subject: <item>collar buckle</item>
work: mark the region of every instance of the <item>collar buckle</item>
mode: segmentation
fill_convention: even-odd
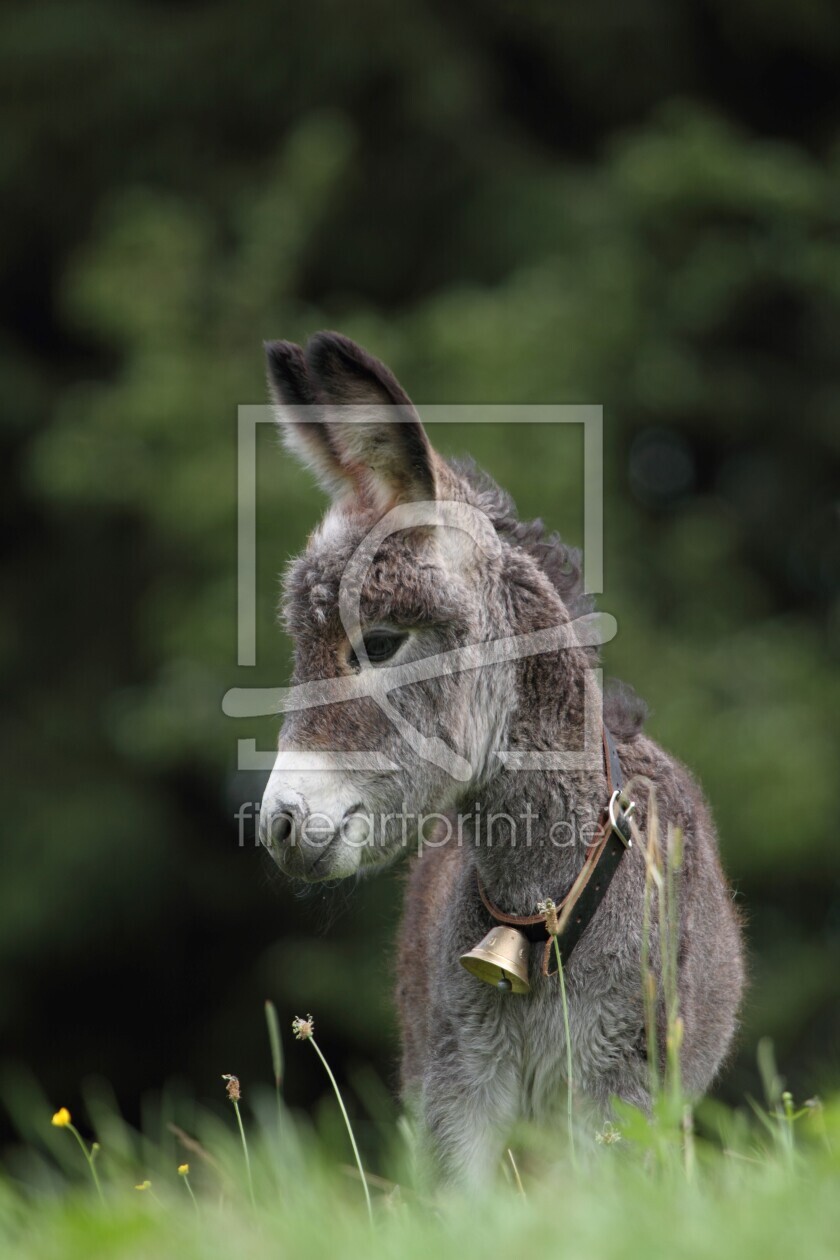
[[[632,837],[629,826],[629,820],[636,810],[636,803],[630,800],[620,788],[612,792],[608,807],[608,816],[611,829],[628,849],[632,847]]]

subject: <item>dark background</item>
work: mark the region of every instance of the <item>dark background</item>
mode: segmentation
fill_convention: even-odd
[[[4,1062],[28,1065],[55,1103],[76,1107],[85,1078],[103,1075],[135,1119],[144,1094],[177,1077],[202,1097],[217,1098],[220,1072],[237,1071],[245,1084],[269,1078],[261,1001],[272,995],[284,1021],[312,1009],[323,1045],[343,1075],[366,1063],[391,1083],[395,1052],[388,975],[400,877],[300,900],[273,876],[251,841],[239,848],[234,813],[261,785],[235,771],[237,737],[272,748],[274,725],[225,720],[219,702],[228,686],[285,682],[289,649],[272,623],[278,573],[319,517],[321,495],[260,431],[258,668],[236,669],[236,406],[264,400],[261,340],[337,326],[387,360],[419,402],[600,402],[606,407],[606,589],[601,602],[622,627],[605,661],[651,702],[650,731],[701,775],[719,822],[725,861],[748,919],[752,980],[738,1056],[720,1088],[729,1100],[755,1089],[755,1040],[772,1036],[782,1069],[799,1098],[838,1083],[838,519],[840,223],[840,14],[830,1],[738,0],[532,3],[194,4],[17,1],[0,15],[0,371],[4,577],[0,640],[5,688],[0,901],[0,1032]],[[534,514],[581,542],[580,444],[574,435],[496,426],[434,435],[445,450],[468,449]],[[324,1087],[312,1054],[289,1050],[288,1097],[309,1106]]]

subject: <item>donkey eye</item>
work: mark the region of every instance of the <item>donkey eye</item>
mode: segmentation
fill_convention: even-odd
[[[383,663],[393,657],[408,637],[406,633],[383,631],[374,631],[365,637],[365,646],[368,658],[371,663],[378,664]]]
[[[377,631],[365,638],[365,645],[369,660],[374,663],[381,663],[393,657],[408,637],[406,633],[394,633]]]

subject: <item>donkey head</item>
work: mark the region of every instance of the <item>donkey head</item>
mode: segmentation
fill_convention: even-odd
[[[569,620],[558,590],[504,495],[473,470],[448,464],[434,450],[410,400],[388,369],[344,336],[321,332],[303,349],[285,341],[267,346],[269,384],[284,442],[311,470],[332,496],[332,506],[286,574],[282,613],[295,645],[294,688],[280,736],[278,756],[263,798],[259,836],[285,873],[312,881],[341,878],[387,861],[416,839],[432,818],[451,809],[495,771],[494,749],[512,746],[525,722],[529,739],[539,738],[532,701],[534,662],[504,661],[472,669],[462,650]]]

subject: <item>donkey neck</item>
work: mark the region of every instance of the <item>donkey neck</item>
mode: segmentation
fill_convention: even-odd
[[[474,860],[484,884],[494,901],[511,913],[532,913],[538,901],[564,896],[583,864],[587,845],[593,838],[608,796],[599,728],[597,741],[584,768],[571,770],[560,768],[520,769],[500,761],[497,769],[468,798],[463,836],[473,846]],[[563,660],[548,656],[528,663],[524,687],[519,688],[520,701],[510,727],[509,751],[567,752],[584,748],[585,695],[592,704],[594,696],[590,662],[576,654],[562,653]],[[522,694],[541,698],[529,705],[521,700]]]

